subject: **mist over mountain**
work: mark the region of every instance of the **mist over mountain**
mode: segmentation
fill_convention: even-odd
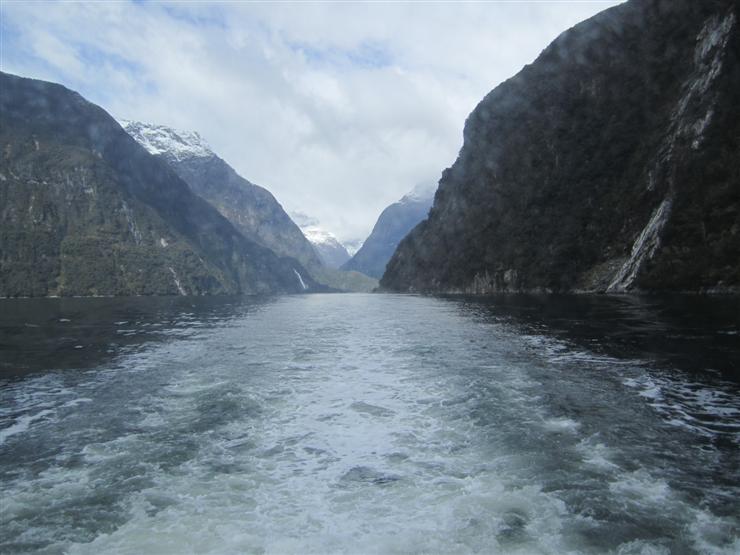
[[[383,274],[387,264],[399,243],[419,222],[426,218],[433,201],[435,188],[427,184],[423,184],[418,186],[397,202],[392,204],[382,211],[371,233],[351,259],[341,267],[346,270],[355,270],[374,277],[380,278]]]
[[[165,163],[139,146],[108,113],[61,85],[1,73],[0,78],[0,139],[3,149],[0,164],[0,296],[184,294],[301,292],[316,285],[297,260],[276,256],[272,251],[245,238],[214,208],[198,196]]]
[[[347,251],[350,257],[354,256],[364,243],[364,239],[353,239],[351,240],[346,240],[342,242],[343,245]]]
[[[386,289],[401,291],[488,293],[504,291],[731,291],[740,285],[740,85],[740,46],[737,2],[721,0],[707,2],[636,0],[606,10],[560,35],[533,63],[489,93],[466,119],[463,146],[455,163],[443,173],[429,218],[402,240],[380,283]]]
[[[292,212],[291,217],[300,228],[304,235],[312,245],[324,264],[331,268],[337,269],[348,260],[352,257],[346,248],[333,234],[322,227],[317,219],[300,212]]]
[[[301,228],[305,236],[311,243],[324,264],[329,267],[337,269],[349,260],[350,256],[347,250],[337,239],[334,235],[320,227],[316,226],[308,226]]]
[[[335,271],[336,266],[330,263],[332,245],[329,237],[324,241],[325,249],[318,247],[310,241],[269,191],[250,182],[241,176],[227,163],[216,155],[197,132],[187,132],[160,125],[130,121],[121,121],[125,130],[152,154],[164,160],[190,187],[193,191],[211,204],[239,230],[244,236],[282,256],[292,257],[299,261],[316,281],[336,289],[345,290],[371,290],[377,283],[358,274],[340,274]],[[322,255],[324,251],[329,256],[326,261]]]

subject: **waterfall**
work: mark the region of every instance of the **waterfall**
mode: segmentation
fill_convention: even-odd
[[[294,272],[298,279],[303,290],[307,290],[309,288],[308,287],[305,283],[300,273],[295,269],[294,268]]]

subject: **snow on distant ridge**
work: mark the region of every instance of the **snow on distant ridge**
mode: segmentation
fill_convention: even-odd
[[[338,241],[334,235],[327,231],[316,225],[308,225],[300,228],[304,235],[312,245],[324,264],[332,268],[337,268],[349,260],[350,256],[344,246]]]
[[[345,248],[350,256],[354,256],[364,243],[365,239],[353,239],[355,240],[345,241],[342,243]]]
[[[424,182],[416,185],[412,190],[402,197],[399,202],[417,201],[423,201],[433,199],[437,188],[437,183],[430,183]]]
[[[298,211],[294,211],[289,214],[291,218],[298,225],[304,235],[313,246],[323,261],[330,267],[337,268],[351,257],[345,245],[336,238],[332,233],[321,227],[319,221],[315,218]]]
[[[119,120],[120,126],[150,153],[156,155],[167,155],[178,161],[190,158],[215,156],[208,143],[196,132],[176,130],[170,127],[128,120]]]
[[[327,244],[328,245],[340,245],[340,243],[333,234],[317,226],[310,226],[302,227],[301,230],[308,240],[315,245]]]
[[[316,218],[299,211],[292,211],[289,215],[294,222],[302,229],[306,227],[314,226],[318,226],[320,222]]]
[[[316,245],[341,245],[337,238],[330,232],[321,227],[318,219],[298,211],[294,211],[290,213],[291,219],[297,224],[303,233],[310,242]]]

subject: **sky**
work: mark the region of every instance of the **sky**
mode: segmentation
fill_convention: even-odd
[[[560,32],[619,2],[598,0],[457,2],[147,2],[141,1],[57,2],[0,0],[0,70],[15,74],[62,83],[119,118],[155,123],[199,132],[213,149],[245,178],[270,190],[287,211],[307,214],[343,241],[366,238],[381,211],[418,185],[434,184],[458,156],[466,117],[488,92],[532,61]]]

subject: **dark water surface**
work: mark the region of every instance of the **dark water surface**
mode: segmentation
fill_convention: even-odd
[[[552,297],[506,296],[483,300],[386,295],[313,295],[262,299],[182,298],[0,300],[0,553],[709,553],[740,553],[740,300],[729,298]]]

